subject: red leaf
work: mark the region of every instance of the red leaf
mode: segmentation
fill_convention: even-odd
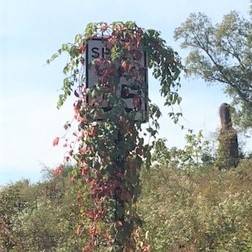
[[[59,139],[61,138],[57,137],[53,140],[53,146],[54,146],[58,145],[59,141]]]
[[[86,51],[86,46],[85,45],[81,45],[79,48],[79,50],[80,54],[84,53],[85,49]]]

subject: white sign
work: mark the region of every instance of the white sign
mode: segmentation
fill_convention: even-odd
[[[111,53],[110,49],[107,46],[108,43],[106,39],[96,38],[98,39],[92,39],[87,42],[86,55],[86,84],[88,89],[102,83],[106,83],[106,75],[110,77],[112,73],[118,80],[118,84],[116,90],[112,90],[109,84],[109,79],[107,88],[108,92],[112,92],[123,99],[126,112],[130,113],[134,113],[136,121],[146,122],[148,115],[147,107],[148,93],[148,83],[147,79],[148,75],[147,69],[146,54],[142,49],[136,49],[132,51],[130,55],[131,59],[126,59],[116,64],[109,61]],[[106,91],[104,91],[104,95],[93,99],[88,97],[87,101],[90,106],[97,106],[102,108],[106,111],[110,111],[111,107],[106,99]],[[106,90],[105,86],[104,90]]]

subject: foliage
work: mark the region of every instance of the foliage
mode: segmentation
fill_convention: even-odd
[[[20,239],[16,239],[15,237],[15,233],[13,233],[13,228],[14,226],[19,224],[17,220],[18,213],[25,207],[26,201],[26,200],[21,201],[20,189],[19,191],[20,186],[24,185],[25,187],[26,183],[26,182],[22,183],[21,181],[20,183],[1,191],[0,196],[0,249],[4,248],[8,250],[14,246],[18,246],[20,243]]]
[[[160,37],[160,33],[153,30],[144,30],[132,22],[115,22],[110,25],[103,23],[90,23],[83,34],[76,35],[74,44],[65,44],[48,60],[48,64],[63,52],[67,52],[71,58],[62,71],[67,75],[63,82],[62,93],[59,98],[58,107],[62,106],[66,99],[73,93],[77,97],[74,106],[74,118],[78,126],[73,132],[74,140],[65,139],[64,145],[68,150],[63,164],[54,169],[47,180],[32,186],[26,180],[3,188],[0,192],[0,249],[6,251],[174,251],[250,251],[252,247],[252,199],[251,195],[252,163],[250,159],[242,161],[236,169],[224,172],[215,167],[214,158],[208,142],[203,139],[202,132],[195,134],[190,130],[186,136],[186,144],[184,149],[166,147],[165,140],[159,139],[155,144],[151,155],[152,145],[144,143],[144,138],[139,134],[142,130],[141,123],[134,121],[134,115],[125,112],[123,101],[115,95],[120,71],[126,72],[129,78],[135,83],[141,83],[141,71],[132,71],[138,67],[135,56],[141,46],[148,54],[148,63],[153,72],[154,77],[160,81],[160,91],[165,100],[165,105],[172,106],[180,103],[181,99],[178,94],[181,66],[179,57]],[[244,42],[249,36],[250,23],[238,17],[235,12],[225,17],[223,23],[213,27],[204,15],[192,15],[190,20],[177,30],[177,38],[185,38],[184,47],[196,47],[196,51],[190,54],[188,60],[188,73],[196,73],[210,81],[219,81],[228,85],[227,92],[234,96],[234,101],[240,106],[246,105],[249,111],[251,101],[250,66],[251,60],[249,39]],[[99,70],[103,69],[97,84],[91,88],[86,89],[85,67],[87,63],[84,56],[88,39],[97,37],[107,39],[111,52],[108,58],[95,60],[92,64]],[[152,137],[156,136],[160,114],[159,108],[148,101],[150,122],[147,131]],[[111,105],[110,111],[106,112],[97,104],[91,107],[87,102],[87,97],[96,98],[105,93]],[[76,168],[67,168],[66,163],[75,159]],[[61,144],[62,138],[56,137],[53,142],[54,146]],[[180,114],[170,113],[170,116],[176,123]],[[68,122],[64,127],[68,131],[73,124]],[[101,123],[96,121],[96,117],[102,118]],[[151,169],[140,170],[145,165]],[[202,54],[202,49],[209,58]],[[245,116],[241,118],[245,123]]]
[[[140,193],[140,183],[139,176],[141,167],[144,160],[149,164],[151,145],[144,143],[144,138],[138,134],[141,130],[141,123],[134,120],[135,115],[139,109],[141,96],[147,92],[144,82],[144,73],[146,69],[142,69],[137,60],[139,56],[143,57],[140,48],[149,54],[149,67],[153,69],[153,74],[160,82],[160,91],[165,100],[165,105],[169,106],[180,103],[181,99],[178,94],[179,82],[177,81],[181,70],[181,64],[178,56],[160,37],[160,33],[154,30],[145,30],[139,27],[133,22],[115,22],[110,24],[102,23],[89,23],[83,34],[77,34],[73,44],[65,44],[48,60],[48,64],[63,52],[67,52],[71,58],[62,71],[67,75],[63,82],[62,93],[59,98],[58,107],[62,106],[65,101],[72,93],[77,97],[74,106],[74,117],[78,125],[74,133],[75,138],[72,143],[66,142],[65,146],[69,149],[64,161],[75,160],[77,164],[77,168],[73,170],[73,181],[79,184],[80,190],[87,185],[89,189],[89,198],[92,203],[88,206],[84,203],[78,206],[83,215],[83,222],[88,221],[89,227],[79,222],[81,231],[76,234],[80,237],[90,237],[83,246],[83,251],[91,251],[95,249],[118,251],[128,250],[141,251],[147,251],[149,246],[139,239],[139,229],[141,225],[141,221],[136,211],[135,204]],[[139,94],[135,94],[133,98],[134,110],[130,113],[126,112],[123,99],[116,94],[119,89],[119,81],[121,76],[125,76],[129,82],[139,88]],[[97,58],[90,63],[85,61],[85,56],[88,40],[93,38],[98,38],[106,41],[110,54],[103,58]],[[158,126],[157,120],[160,115],[158,108],[149,104],[151,122],[147,130],[152,137],[156,135]],[[93,66],[97,74],[98,79],[94,86],[87,87],[86,78],[84,68]],[[104,96],[109,105],[109,111],[103,109],[100,100]],[[176,123],[180,114],[169,113]],[[63,165],[60,165],[55,171],[57,175],[61,173]],[[60,142],[58,137],[53,142],[54,146]],[[67,124],[66,129],[70,128],[71,124]],[[145,98],[145,103],[150,101]]]
[[[237,132],[232,128],[229,129],[221,130],[218,138],[219,146],[218,144],[217,154],[217,158],[216,165],[221,169],[225,169],[229,168],[236,167],[239,161],[239,153],[237,141]]]
[[[176,167],[166,166],[151,169],[149,172],[143,171],[142,181],[143,181],[141,198],[138,205],[142,217],[144,221],[144,226],[148,239],[153,251],[228,251],[232,252],[241,251],[251,251],[252,247],[252,198],[251,193],[252,171],[252,164],[251,160],[243,160],[236,169],[223,172],[212,166],[210,167],[204,166],[189,170],[177,169]]]
[[[26,181],[21,181],[3,188],[0,193],[1,225],[0,238],[0,247],[1,251],[64,251],[81,251],[81,246],[85,239],[82,240],[74,235],[78,227],[77,225],[81,214],[78,209],[78,203],[76,198],[77,186],[71,182],[69,174],[69,167],[63,170],[69,175],[53,177],[50,173],[46,181],[33,185]],[[86,187],[83,191],[83,198],[87,193]],[[88,204],[88,200],[85,202]]]
[[[185,137],[186,145],[181,149],[176,147],[168,148],[165,143],[165,139],[158,139],[155,144],[153,153],[152,154],[152,162],[156,164],[156,166],[161,166],[176,167],[184,170],[193,168],[198,167],[205,166],[213,164],[214,159],[214,155],[212,152],[209,141],[205,140],[203,136],[202,131],[195,133],[191,130],[189,130]]]
[[[237,168],[223,172],[213,166],[204,165],[192,167],[188,170],[169,165],[153,166],[149,171],[142,170],[141,175],[142,193],[137,205],[143,224],[145,238],[151,246],[151,251],[235,251],[252,251],[252,200],[251,196],[252,168],[252,159],[242,160]],[[0,205],[1,219],[12,220],[8,225],[8,232],[4,232],[3,225],[0,230],[0,251],[25,251],[29,252],[50,251],[66,252],[71,251],[82,251],[83,243],[87,242],[87,236],[75,236],[89,227],[88,219],[85,223],[82,214],[78,208],[79,200],[85,200],[86,205],[93,204],[89,200],[88,187],[84,188],[76,200],[76,194],[80,187],[72,181],[72,176],[69,168],[64,168],[64,172],[60,175],[56,176],[49,175],[46,181],[35,184],[31,184],[26,181],[21,181],[2,188],[0,192]]]
[[[190,52],[186,59],[186,71],[188,75],[196,75],[201,77],[208,82],[218,82],[224,86],[226,91],[233,99],[233,104],[237,109],[235,121],[244,128],[248,128],[252,126],[251,122],[252,106],[252,56],[251,52],[252,38],[252,25],[251,21],[241,17],[234,11],[229,14],[224,16],[222,22],[213,25],[207,16],[201,13],[195,14],[191,14],[186,21],[177,28],[175,32],[175,40],[182,40],[182,48],[190,48]]]

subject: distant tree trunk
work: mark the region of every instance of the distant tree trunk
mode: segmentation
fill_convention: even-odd
[[[232,127],[232,122],[230,112],[230,108],[229,104],[225,103],[224,103],[220,105],[219,113],[221,122],[221,126],[220,133],[218,138],[219,144],[217,155],[217,165],[221,168],[228,169],[232,167],[236,167],[239,161],[239,157],[238,144],[237,134],[236,130]]]

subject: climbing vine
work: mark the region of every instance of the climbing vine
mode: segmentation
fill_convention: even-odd
[[[142,165],[150,166],[150,151],[153,143],[145,141],[145,136],[148,132],[154,138],[159,127],[158,120],[161,114],[157,106],[151,103],[147,97],[149,124],[146,128],[147,133],[143,131],[141,122],[134,119],[141,101],[137,96],[132,97],[135,110],[130,113],[126,112],[124,101],[115,91],[118,87],[118,77],[125,72],[132,85],[138,84],[146,95],[147,91],[143,81],[143,76],[145,69],[141,69],[137,63],[141,48],[148,56],[148,67],[153,70],[153,76],[160,81],[160,93],[165,99],[165,105],[172,106],[180,103],[181,99],[177,92],[180,86],[179,79],[181,64],[177,53],[167,46],[165,41],[160,37],[160,33],[154,30],[146,30],[139,27],[133,22],[115,22],[110,24],[102,23],[89,23],[83,34],[77,34],[73,43],[65,44],[48,60],[48,64],[65,51],[69,56],[69,60],[63,70],[66,77],[63,82],[62,92],[59,97],[57,107],[60,108],[72,93],[76,99],[73,105],[74,115],[74,120],[77,124],[77,128],[73,130],[74,141],[70,142],[66,140],[65,147],[69,149],[64,161],[75,160],[77,168],[73,172],[72,180],[80,184],[80,191],[77,196],[82,217],[88,220],[89,227],[81,224],[77,227],[76,234],[80,236],[88,236],[87,242],[83,246],[83,251],[107,250],[114,251],[149,251],[150,247],[142,237],[140,232],[141,220],[137,214],[135,203],[140,193],[140,181],[139,176]],[[99,77],[96,85],[87,87],[87,78],[85,70],[87,65],[85,54],[87,50],[88,41],[95,38],[105,39],[110,52],[105,58],[97,58],[91,62]],[[89,185],[91,205],[86,205],[82,197],[81,188],[82,184]],[[104,109],[96,98],[105,95],[109,105],[109,110]],[[170,112],[170,117],[176,121],[181,114]],[[72,123],[68,122],[64,126],[67,131],[71,128]],[[55,170],[55,174],[59,174],[62,170],[62,165]],[[53,144],[57,146],[61,139],[55,138]],[[89,105],[92,98],[95,102]]]

